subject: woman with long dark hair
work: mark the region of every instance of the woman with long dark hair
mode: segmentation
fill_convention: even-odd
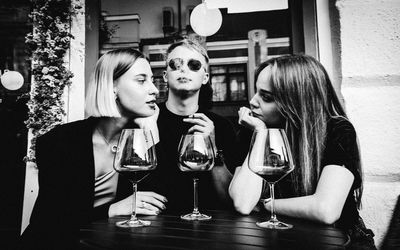
[[[361,163],[358,144],[355,130],[337,96],[326,71],[320,62],[309,56],[300,55],[296,56],[285,56],[271,59],[261,64],[255,74],[257,92],[250,102],[250,109],[244,107],[239,110],[239,123],[253,130],[265,128],[282,128],[286,131],[294,159],[295,168],[293,172],[277,184],[277,198],[275,202],[275,210],[277,214],[308,219],[328,224],[334,224],[348,231],[352,238],[360,238],[357,234],[364,233],[365,239],[373,246],[372,232],[364,227],[359,212],[363,188]],[[248,214],[254,209],[261,197],[264,187],[262,179],[248,169],[247,159],[241,167],[237,168],[229,189],[232,198],[236,209],[243,214]],[[265,209],[270,209],[270,202],[264,202]]]

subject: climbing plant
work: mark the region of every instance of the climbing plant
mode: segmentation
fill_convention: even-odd
[[[82,8],[77,3],[70,0],[32,0],[32,11],[30,15],[33,26],[32,32],[26,35],[26,43],[31,54],[32,68],[32,83],[30,93],[30,98],[27,105],[29,109],[26,124],[32,135],[29,149],[26,160],[35,162],[35,147],[37,137],[45,133],[58,124],[62,123],[65,115],[63,96],[65,87],[71,84],[72,72],[66,67],[64,58],[70,46],[70,42],[73,37],[71,33],[71,18]]]

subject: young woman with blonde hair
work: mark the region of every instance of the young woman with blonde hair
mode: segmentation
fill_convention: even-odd
[[[98,60],[92,78],[87,89],[86,108],[88,119],[78,121],[57,126],[49,132],[38,138],[36,150],[37,165],[39,170],[39,193],[32,214],[29,225],[23,234],[22,239],[23,248],[32,249],[78,249],[79,231],[80,226],[95,219],[110,217],[120,215],[130,215],[132,210],[131,185],[127,179],[119,177],[118,173],[113,169],[113,162],[117,141],[123,128],[139,127],[142,118],[157,116],[158,110],[155,102],[158,91],[153,82],[153,76],[149,63],[139,51],[132,49],[118,49],[106,53]],[[137,192],[137,213],[155,215],[165,208],[165,197],[153,192]]]

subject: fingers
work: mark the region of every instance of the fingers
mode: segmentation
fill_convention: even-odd
[[[146,215],[156,215],[167,208],[165,204],[168,201],[165,197],[154,192],[137,192],[136,201],[136,213]],[[110,207],[109,213],[110,217],[121,215],[130,215],[132,212],[132,201],[133,203],[132,194],[124,199],[113,204]]]
[[[205,114],[201,113],[196,113],[192,115],[192,118],[196,118],[206,121],[208,123],[213,123],[211,119],[208,118]]]
[[[186,122],[194,124],[194,126],[189,129],[188,132],[191,133],[196,132],[208,134],[213,134],[215,129],[213,121],[207,117],[207,116],[202,113],[196,113],[187,118],[184,118],[183,121]]]
[[[166,209],[165,201],[166,202],[168,201],[165,197],[154,192],[138,192],[137,195],[137,207],[140,208],[149,210],[154,212],[157,214]]]
[[[238,112],[239,118],[239,123],[240,125],[241,121],[246,120],[250,115],[251,117],[251,110],[249,108],[245,107],[241,107]]]
[[[159,200],[163,202],[168,202],[167,198],[166,197],[154,192],[148,191],[140,191],[136,194],[138,195],[147,196],[154,197],[154,198]]]
[[[239,118],[238,122],[239,124],[244,126],[253,130],[258,129],[265,128],[266,126],[265,124],[260,118],[252,116],[252,112],[249,108],[245,107],[241,107],[238,112]]]
[[[147,196],[141,197],[141,202],[143,202],[145,204],[149,205],[148,209],[153,208],[151,209],[164,210],[166,209],[165,203],[153,197]]]
[[[245,107],[241,107],[238,112],[239,118],[238,123],[242,125],[247,125],[249,122],[249,117],[251,117],[251,110],[249,108]]]
[[[188,131],[188,133],[194,133],[196,132],[204,134],[210,134],[211,132],[210,130],[205,127],[197,125],[195,125],[191,127]]]
[[[159,210],[155,209],[149,209],[143,206],[144,207],[141,207],[137,206],[136,211],[137,214],[144,215],[157,215],[161,212]]]
[[[155,113],[152,115],[148,117],[138,117],[133,120],[135,124],[136,124],[141,128],[147,128],[150,124],[150,126],[155,123],[156,123],[159,115],[160,110],[158,106],[156,104],[155,106]]]
[[[193,124],[197,124],[197,125],[214,127],[212,120],[211,120],[205,115],[201,113],[196,113],[186,118],[184,118],[183,121],[188,122]]]
[[[163,210],[155,206],[150,203],[143,201],[137,201],[136,208],[136,212],[140,214],[144,214],[157,215]]]

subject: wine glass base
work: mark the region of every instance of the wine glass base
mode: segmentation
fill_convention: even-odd
[[[148,226],[152,223],[150,221],[136,220],[128,220],[126,221],[121,221],[116,223],[117,228],[118,227],[125,228],[139,227]]]
[[[210,220],[212,218],[211,216],[199,213],[192,213],[184,215],[183,216],[182,214],[181,219],[185,220],[194,221]]]
[[[277,220],[275,221],[268,220],[270,221],[261,222],[257,222],[256,225],[263,228],[274,229],[282,230],[289,229],[293,228],[293,225],[284,223]]]

